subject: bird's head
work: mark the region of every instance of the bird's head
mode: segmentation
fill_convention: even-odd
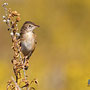
[[[23,28],[28,31],[33,31],[36,27],[40,27],[41,26],[37,25],[30,21],[26,21],[23,25]]]

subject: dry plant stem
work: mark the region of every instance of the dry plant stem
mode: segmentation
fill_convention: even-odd
[[[17,83],[16,82],[12,76],[11,78],[13,81],[15,85],[17,90],[21,90]]]
[[[3,6],[5,13],[5,18],[7,19],[6,23],[7,23],[9,24],[7,24],[10,29],[12,30],[12,29],[9,22],[8,22],[8,10],[6,6],[8,6],[8,3],[5,3],[1,6]]]
[[[12,80],[9,80],[7,86],[7,90],[21,90],[21,88],[24,88],[24,90],[35,90],[35,88],[30,86],[32,85],[31,84],[33,83],[38,84],[36,79],[35,79],[30,82],[27,80],[27,76],[25,72],[26,68],[25,70],[25,66],[27,69],[29,61],[29,60],[24,57],[21,51],[20,40],[19,38],[20,34],[18,32],[18,27],[17,25],[20,20],[20,14],[16,11],[12,11],[12,10],[7,8],[8,3],[4,3],[3,6],[3,7],[5,11],[5,16],[3,16],[3,22],[5,22],[7,24],[8,28],[8,29],[10,32],[11,37],[12,41],[12,45],[11,49],[12,48],[14,52],[13,59],[11,61],[13,65],[13,69],[16,79],[16,80],[12,77],[11,76]],[[22,75],[21,70],[23,70],[24,78]],[[24,85],[22,87],[20,86],[24,81]]]
[[[7,15],[7,9],[6,5],[8,5],[7,3],[5,6],[5,2],[2,6],[4,7],[5,15],[6,17]]]
[[[23,69],[24,75],[24,76],[26,80],[26,75],[24,67]],[[19,54],[20,58],[20,60],[22,60],[21,54]],[[24,65],[23,61],[21,61],[22,63]]]
[[[9,28],[11,30],[11,33],[12,33],[12,40],[14,42],[13,45],[14,46],[13,49],[14,49],[14,54],[17,54],[17,52],[16,52],[16,47],[15,46],[17,46],[17,45],[15,45],[17,43],[18,44],[18,42],[17,39],[16,39],[17,37],[16,37],[16,30],[12,28],[13,25],[17,23],[16,21],[15,22],[12,20],[12,24],[10,25],[10,23],[9,22],[6,22]],[[9,14],[7,12],[8,12],[8,9],[6,7],[7,4],[6,5],[3,5],[5,11],[5,15],[6,15],[6,20],[8,20],[8,16],[7,15]],[[16,75],[16,83],[18,81],[18,76]],[[20,57],[20,59],[22,60],[22,58],[21,56],[20,53],[18,53]],[[24,72],[24,76],[27,76],[25,75],[25,70],[23,69]],[[17,51],[20,51],[20,50],[17,50]],[[12,31],[12,29],[14,30]],[[16,27],[14,26],[14,27]],[[18,48],[18,49],[20,49]],[[15,56],[15,55],[14,56]],[[23,64],[23,63],[22,63]],[[15,70],[14,70],[15,71]]]

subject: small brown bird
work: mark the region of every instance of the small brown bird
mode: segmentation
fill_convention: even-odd
[[[35,49],[37,41],[36,43],[36,36],[34,32],[32,31],[37,27],[39,27],[39,25],[37,25],[30,21],[26,21],[23,25],[20,32],[20,36],[21,44],[20,43],[21,47],[21,50],[25,57],[26,55],[27,59],[29,59]]]

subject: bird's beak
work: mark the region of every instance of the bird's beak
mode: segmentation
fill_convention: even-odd
[[[39,25],[35,25],[37,27],[41,27]]]

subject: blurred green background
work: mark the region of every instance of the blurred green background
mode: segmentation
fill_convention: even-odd
[[[1,5],[5,2],[7,1],[9,3],[9,7],[13,9],[13,10],[17,10],[21,15],[21,20],[19,24],[19,29],[20,29],[23,23],[28,20],[32,21],[41,26],[38,30],[35,30],[37,37],[38,42],[37,47],[31,58],[29,65],[30,65],[29,69],[27,73],[29,77],[30,80],[34,78],[38,78],[39,84],[37,88],[37,90],[90,90],[90,88],[88,85],[88,79],[90,79],[90,1],[88,0],[0,0],[0,90],[4,90],[6,89],[6,85],[8,80],[11,79],[11,76],[14,76],[12,68],[11,60],[13,55],[13,51],[11,49],[11,45],[12,45],[10,36],[8,30],[7,32],[7,27],[4,22],[3,24],[2,17],[4,15],[4,11]]]

